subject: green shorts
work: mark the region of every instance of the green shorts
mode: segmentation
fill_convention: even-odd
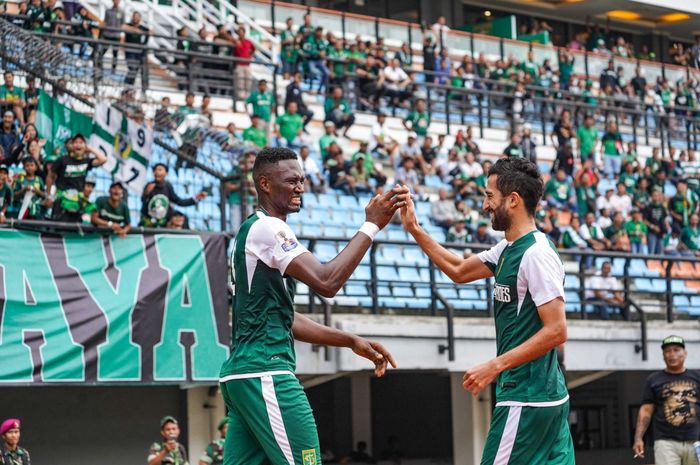
[[[575,459],[573,445],[568,422],[569,404],[568,401],[558,406],[542,407],[497,405],[494,411],[482,458],[481,465],[575,465]]]
[[[295,376],[290,372],[268,372],[263,375],[238,375],[226,376],[220,380],[223,397],[228,410],[228,428],[224,449],[224,465],[321,465],[321,457],[317,429],[311,408],[303,388]]]

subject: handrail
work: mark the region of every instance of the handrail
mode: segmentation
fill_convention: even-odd
[[[451,362],[455,360],[455,345],[454,322],[454,308],[444,297],[439,291],[436,286],[432,285],[431,288],[431,300],[438,300],[442,303],[446,310],[447,330],[447,344],[439,344],[438,349],[439,353],[442,354],[447,350],[448,356],[448,360]]]
[[[640,343],[635,344],[635,352],[637,353],[641,352],[643,361],[648,361],[648,350],[647,323],[647,319],[646,314],[636,302],[629,298],[625,302],[626,306],[634,308],[639,315],[640,325]]]

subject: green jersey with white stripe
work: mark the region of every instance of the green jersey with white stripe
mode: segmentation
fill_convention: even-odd
[[[524,343],[544,326],[536,308],[558,297],[564,298],[563,284],[564,280],[563,265],[554,246],[542,232],[533,231],[510,243],[505,239],[490,249],[480,253],[479,258],[493,271],[495,282],[493,294],[497,349],[498,356]],[[501,373],[497,380],[497,402],[511,402],[544,406],[566,400],[568,393],[557,359],[556,348],[541,357]]]
[[[294,319],[294,307],[295,279],[285,276],[286,268],[293,259],[307,251],[284,221],[269,215],[259,209],[243,223],[236,237],[231,261],[234,293],[231,355],[222,368],[221,377],[240,374],[255,374],[276,371],[294,371],[296,363],[292,326]]]

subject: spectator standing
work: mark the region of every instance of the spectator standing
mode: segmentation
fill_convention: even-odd
[[[325,59],[329,46],[328,42],[323,36],[323,27],[317,27],[312,34],[309,34],[302,46],[302,55],[306,63],[310,75],[318,79],[318,93],[321,94],[326,87],[327,81],[330,73],[325,63]]]
[[[13,185],[13,204],[12,209],[14,216],[21,220],[28,219],[36,220],[44,218],[44,207],[47,200],[47,196],[44,183],[41,177],[37,175],[38,168],[38,164],[36,160],[30,156],[25,156],[22,160],[24,171],[15,178]]]
[[[29,123],[34,123],[39,101],[39,90],[36,84],[36,78],[32,76],[25,76],[26,84],[26,88],[24,91],[26,100],[25,115],[25,120]]]
[[[523,148],[521,144],[521,136],[519,132],[515,132],[511,134],[510,141],[509,145],[504,149],[503,154],[506,157],[510,158],[515,157],[519,158],[524,156],[523,152]]]
[[[700,377],[696,371],[686,369],[685,362],[687,355],[684,338],[673,335],[664,338],[661,345],[665,366],[665,370],[654,373],[647,378],[642,395],[642,403],[638,414],[633,446],[634,458],[645,458],[644,436],[649,426],[653,421],[654,460],[657,465],[698,465],[698,460],[693,443],[698,440],[700,433],[700,423],[698,416],[700,405]]]
[[[700,221],[698,214],[692,214],[690,216],[688,225],[684,227],[681,231],[680,237],[679,250],[686,252],[686,255],[700,255],[700,229],[698,225]]]
[[[522,148],[523,156],[531,161],[536,164],[537,162],[536,143],[532,134],[531,124],[527,123],[523,125],[523,132],[520,144]]]
[[[584,119],[584,124],[578,128],[576,134],[578,142],[579,153],[581,160],[588,158],[595,158],[595,152],[598,142],[598,131],[595,125],[595,121],[593,115],[587,114]]]
[[[87,10],[84,6],[80,6],[71,18],[71,31],[73,36],[93,39],[92,29],[99,27],[99,24],[90,17]],[[89,45],[87,41],[82,41],[79,46],[78,57],[84,60],[88,58],[87,52]]]
[[[303,129],[303,120],[297,112],[296,103],[290,102],[287,106],[286,112],[276,118],[276,130],[277,142],[279,146],[293,148],[298,148],[301,144],[301,137]]]
[[[434,36],[429,32],[424,31],[423,46],[423,67],[424,71],[435,71],[436,67],[436,52],[438,44],[437,44]]]
[[[209,444],[202,455],[199,460],[199,465],[223,465],[224,447],[226,434],[228,429],[228,418],[223,418],[216,427],[220,436]]]
[[[258,115],[260,118],[262,123],[267,131],[273,111],[274,97],[272,93],[269,89],[265,78],[258,81],[257,90],[251,92],[246,101],[246,105],[250,104],[251,108],[248,115]]]
[[[252,83],[252,75],[250,66],[250,62],[255,53],[255,45],[246,36],[245,26],[240,25],[237,30],[237,37],[233,52],[234,56],[237,60],[235,64],[234,77],[237,98],[245,101],[248,97]]]
[[[106,227],[110,229],[120,237],[124,238],[131,228],[131,222],[129,208],[123,198],[124,194],[124,186],[119,182],[113,182],[109,189],[109,195],[100,197],[95,201],[95,209],[91,214],[91,221],[93,225]]]
[[[249,142],[250,142],[260,148],[265,148],[268,144],[268,139],[267,134],[264,129],[261,128],[261,120],[259,116],[255,114],[251,116],[251,125],[243,131],[243,140]]]
[[[304,127],[305,128],[311,120],[314,113],[307,106],[304,102],[302,97],[303,93],[300,86],[303,80],[303,76],[301,72],[295,71],[293,75],[293,78],[286,89],[285,108],[289,102],[296,102],[298,113],[303,117]]]
[[[324,104],[325,117],[324,121],[334,123],[335,127],[339,129],[344,128],[343,134],[346,138],[349,130],[356,120],[348,101],[344,98],[342,88],[337,86],[332,89],[331,95],[326,98]]]
[[[5,223],[8,215],[7,214],[12,202],[12,188],[10,184],[8,167],[3,164],[0,167],[0,224]]]
[[[607,129],[601,140],[604,165],[604,173],[609,179],[613,179],[619,175],[621,170],[621,158],[623,151],[622,138],[615,122],[613,121],[608,122]]]
[[[25,93],[22,89],[14,85],[14,74],[10,71],[6,71],[4,74],[4,85],[0,86],[0,111],[12,111],[19,122],[20,126],[24,126],[25,118],[26,98]]]
[[[127,44],[145,46],[148,41],[150,32],[148,28],[141,24],[142,18],[140,13],[136,11],[132,15],[132,21],[123,26],[125,30],[124,43]],[[135,82],[136,76],[143,66],[145,51],[138,48],[129,48],[128,45],[125,48],[125,58],[127,63],[128,71],[125,81],[127,85],[132,86]]]
[[[7,164],[13,164],[15,161],[13,157],[15,150],[21,143],[21,138],[16,130],[15,123],[15,117],[12,111],[7,110],[3,114],[2,125],[0,128],[0,148],[2,151],[0,154],[0,162]]]
[[[188,465],[187,455],[185,447],[178,442],[180,434],[179,424],[175,418],[171,416],[165,416],[160,423],[161,428],[160,431],[163,440],[152,444],[149,450],[148,461],[148,465]]]
[[[168,169],[166,164],[158,163],[153,166],[154,181],[149,182],[144,188],[142,196],[142,204],[140,225],[146,227],[152,227],[159,228],[165,226],[173,212],[172,204],[180,206],[194,206],[208,194],[204,191],[200,192],[193,198],[182,198],[177,195],[171,183],[165,179],[168,173]]]
[[[667,218],[668,213],[664,204],[664,197],[661,190],[656,188],[652,191],[651,198],[651,203],[645,206],[642,211],[643,216],[648,228],[647,240],[648,244],[648,253],[652,255],[659,255],[663,253],[663,239],[670,229]]]
[[[231,225],[231,229],[233,233],[237,232],[243,220],[253,212],[257,202],[257,193],[254,186],[252,170],[257,154],[253,151],[248,151],[243,154],[241,163],[233,169],[229,176],[230,180],[225,183],[225,189],[228,193],[228,200]]]
[[[630,319],[624,308],[624,298],[620,284],[617,279],[611,275],[612,267],[610,261],[606,261],[602,264],[600,272],[589,279],[586,295],[587,301],[594,302],[593,307],[600,315],[601,320],[610,320],[610,314],[614,308],[619,308],[625,320]]]
[[[116,69],[118,59],[119,47],[118,43],[120,42],[122,30],[124,22],[124,13],[120,6],[120,0],[112,0],[112,7],[105,10],[105,14],[101,31],[101,38],[112,43],[105,45],[101,45],[99,51],[101,69],[104,69],[104,57],[108,51],[111,51],[111,69],[113,73]]]
[[[415,109],[409,113],[407,117],[403,121],[403,125],[407,130],[415,132],[421,139],[427,136],[429,125],[430,127],[431,120],[430,116],[426,109],[426,101],[423,99],[418,99],[415,103]]]
[[[646,224],[643,220],[642,212],[636,209],[632,211],[632,218],[624,225],[629,237],[631,248],[631,252],[635,254],[641,254],[645,253],[644,247],[647,243],[647,238],[648,228]]]
[[[675,229],[680,230],[688,224],[690,217],[694,214],[698,213],[700,206],[700,199],[697,194],[688,188],[688,183],[684,180],[680,180],[677,184],[677,190],[676,194],[669,202],[669,207],[670,213],[673,219],[673,225]]]
[[[282,62],[284,79],[290,79],[297,70],[297,54],[295,44],[296,35],[294,31],[294,27],[293,18],[289,17],[286,20],[286,28],[280,33],[281,51],[280,61]]]
[[[20,436],[20,431],[21,423],[19,419],[6,419],[0,426],[0,437],[2,437],[2,443],[0,446],[0,463],[11,465],[31,465],[31,461],[29,453],[25,448],[19,446]]]

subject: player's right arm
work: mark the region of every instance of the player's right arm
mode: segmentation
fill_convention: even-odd
[[[643,438],[651,421],[654,410],[654,404],[642,404],[639,411],[635,432],[634,439],[633,451],[636,457],[644,458],[644,442]]]
[[[418,224],[412,199],[408,199],[405,207],[401,209],[402,221],[406,230],[413,236],[417,243],[421,248],[436,265],[440,269],[453,281],[457,283],[465,283],[493,276],[493,274],[487,265],[484,264],[477,254],[465,259],[454,254],[443,247],[436,241]]]
[[[294,258],[287,267],[285,273],[305,283],[312,289],[324,297],[333,297],[347,281],[357,267],[372,243],[372,239],[367,234],[358,231],[345,248],[333,259],[329,263],[322,264],[311,253],[304,253]],[[406,188],[396,187],[384,194],[375,196],[366,207],[366,222],[376,225],[377,231],[387,225],[397,209],[404,205],[409,195]]]

